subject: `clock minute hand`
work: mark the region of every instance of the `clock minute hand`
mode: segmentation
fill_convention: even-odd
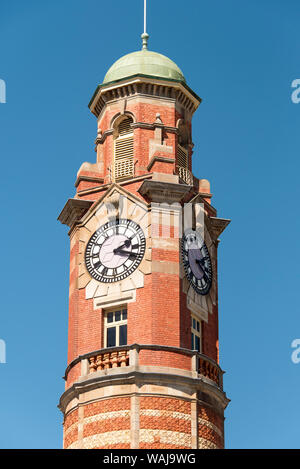
[[[197,264],[199,264],[200,267],[203,273],[203,275],[206,280],[207,281],[208,281],[208,277],[206,271],[206,270],[205,266],[201,263],[205,260],[203,259],[197,259],[195,260]]]
[[[120,249],[116,250],[115,249],[114,254],[120,254],[129,255],[129,257],[137,257],[138,253],[135,253],[130,251],[118,250]]]

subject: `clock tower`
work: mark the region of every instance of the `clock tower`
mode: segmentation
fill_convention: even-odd
[[[60,222],[69,226],[70,256],[68,363],[65,373],[66,388],[58,404],[64,416],[64,448],[102,448],[187,449],[224,447],[224,413],[228,400],[223,390],[222,371],[219,364],[217,254],[220,235],[230,221],[219,217],[211,201],[210,183],[206,180],[197,178],[192,171],[192,117],[202,100],[189,87],[182,72],[172,60],[147,48],[148,35],[144,32],[142,50],[126,55],[115,62],[93,94],[89,107],[97,120],[97,136],[95,142],[96,162],[82,164],[77,174],[75,196],[69,199],[59,216]]]

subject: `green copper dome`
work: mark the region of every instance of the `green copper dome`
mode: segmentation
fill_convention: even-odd
[[[128,54],[122,57],[113,64],[105,76],[103,83],[104,84],[120,80],[135,75],[143,75],[178,81],[185,83],[185,78],[182,72],[175,63],[164,55],[145,49]]]

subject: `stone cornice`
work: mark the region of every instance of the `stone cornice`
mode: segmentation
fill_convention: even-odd
[[[174,164],[175,164],[175,159],[166,157],[158,156],[154,156],[151,160],[148,166],[147,167],[147,171],[150,171],[153,165],[156,161],[165,163]]]
[[[75,199],[68,199],[68,200],[63,209],[57,219],[62,223],[71,227],[75,224],[73,223],[80,221],[84,215],[89,209],[94,202],[94,201]]]
[[[104,184],[90,189],[86,189],[81,191],[78,191],[77,196],[80,197],[88,195],[96,192],[108,190],[111,187],[112,183],[107,183],[109,184]],[[148,178],[152,178],[153,174],[152,173],[148,174],[134,177],[130,177],[121,181],[118,181],[117,184],[121,186],[126,185],[130,183],[133,183],[144,180]]]
[[[159,124],[155,123],[151,124],[143,122],[138,122],[131,124],[132,129],[133,128],[142,128],[146,129],[153,130],[158,127],[159,127],[165,130],[166,132],[178,134],[178,132],[179,132],[177,127],[167,126],[166,126],[163,124]]]
[[[153,130],[157,127],[160,127],[164,129],[167,133],[171,133],[178,134],[178,128],[170,126],[160,125],[159,125],[155,123],[151,124],[143,122],[136,122],[130,125],[133,129],[140,128],[144,129]],[[108,136],[113,135],[115,129],[111,128],[103,132],[99,138],[99,136],[95,139],[95,143],[96,145],[101,144],[103,144]],[[189,145],[193,146],[193,143]]]
[[[81,181],[94,182],[99,182],[97,183],[102,184],[104,181],[104,179],[100,177],[93,177],[89,176],[79,175],[76,180],[75,184],[75,188],[76,186],[77,188]]]
[[[138,95],[145,96],[157,97],[161,99],[172,99],[173,101],[177,101],[189,112],[193,113],[197,108],[201,102],[201,99],[185,84],[181,82],[142,75],[137,75],[115,82],[98,86],[89,104],[89,107],[92,113],[98,118],[106,103]]]
[[[212,231],[216,239],[217,239],[220,235],[225,229],[229,224],[231,221],[232,220],[213,217],[209,217],[209,223],[211,227],[211,231]]]
[[[79,396],[100,387],[109,386],[122,386],[136,383],[139,389],[140,383],[147,384],[158,384],[161,386],[173,386],[187,388],[191,390],[191,394],[200,392],[203,399],[205,399],[205,395],[212,397],[216,400],[222,409],[225,409],[229,402],[229,400],[221,389],[210,380],[202,376],[193,376],[192,371],[188,375],[182,374],[175,368],[169,368],[167,373],[165,369],[159,372],[159,367],[141,366],[133,366],[115,369],[108,374],[102,372],[94,373],[81,378],[65,391],[61,397],[58,407],[64,414],[68,405],[74,398],[79,399]]]
[[[112,128],[105,131],[101,134],[101,137],[98,136],[95,141],[95,144],[103,144],[107,137],[111,135],[113,135],[114,129],[113,130]]]
[[[171,183],[149,180],[150,181],[144,181],[138,191],[142,196],[146,197],[151,201],[159,203],[163,203],[164,202],[168,203],[181,202],[184,198],[191,190],[191,186],[185,184],[181,184]]]

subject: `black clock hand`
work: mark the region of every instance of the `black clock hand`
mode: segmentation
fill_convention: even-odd
[[[137,257],[138,255],[138,253],[136,253],[129,251],[119,250],[115,250],[117,251],[113,253],[118,254],[124,255],[122,254],[126,255],[125,254],[129,256],[130,257]]]
[[[196,262],[201,264],[201,268],[204,262],[205,262],[205,258],[200,258],[202,259],[196,259]]]
[[[119,247],[114,249],[113,252],[114,254],[118,252],[118,250],[124,248],[122,247],[126,247],[128,248],[130,246],[131,242],[131,238],[128,239],[124,242],[125,243],[119,246]]]
[[[196,259],[196,263],[198,263],[203,273],[203,275],[207,282],[209,280],[207,274],[205,266],[202,265],[202,261],[205,259]]]

